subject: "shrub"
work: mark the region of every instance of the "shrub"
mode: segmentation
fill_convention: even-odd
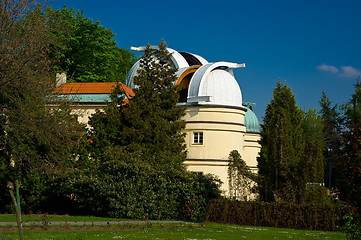
[[[339,230],[340,223],[339,218],[351,212],[351,208],[346,206],[329,204],[325,205],[306,204],[300,205],[288,203],[247,202],[223,200],[212,200],[208,207],[206,219],[208,221],[231,224],[235,224],[255,226],[262,226],[288,228],[299,229],[318,230],[335,231]]]
[[[358,215],[353,214],[349,214],[342,217],[343,224],[342,225],[342,231],[346,234],[346,238],[349,240],[360,240],[361,238],[360,220]]]

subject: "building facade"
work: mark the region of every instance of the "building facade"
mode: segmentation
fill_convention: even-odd
[[[228,195],[228,158],[231,151],[237,150],[240,154],[252,171],[257,171],[257,157],[260,151],[260,127],[256,116],[249,105],[242,102],[242,95],[240,87],[233,74],[233,69],[245,67],[245,64],[239,64],[227,62],[220,62],[210,63],[202,57],[191,53],[181,52],[168,48],[168,52],[172,54],[172,61],[177,71],[177,81],[173,84],[180,85],[180,100],[178,104],[187,107],[184,119],[186,121],[185,138],[187,149],[187,159],[185,163],[189,171],[194,171],[213,174],[220,178],[223,183],[221,187],[225,194]],[[78,120],[83,123],[87,123],[89,116],[94,113],[96,109],[101,109],[109,98],[109,94],[115,83],[82,83],[76,84],[64,83],[54,92],[59,96],[64,95],[73,96],[74,114],[78,114]],[[133,81],[139,67],[139,61],[133,65],[127,76],[126,81],[122,86],[129,98],[134,94],[131,88],[136,88]],[[146,47],[138,47],[131,50],[144,51]]]

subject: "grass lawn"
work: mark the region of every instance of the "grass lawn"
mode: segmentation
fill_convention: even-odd
[[[249,239],[256,240],[279,239],[291,239],[314,240],[318,239],[341,240],[347,238],[342,233],[336,232],[307,231],[303,230],[297,230],[262,227],[255,227],[209,223],[204,224],[182,225],[153,225],[149,228],[137,229],[107,230],[106,226],[103,230],[98,228],[81,230],[71,230],[55,231],[51,230],[37,231],[24,231],[24,238],[28,240],[36,239],[53,240],[66,240],[74,239],[78,240],[85,239],[89,240],[96,239],[183,239],[195,239]],[[0,232],[0,239],[10,239],[14,240],[19,239],[18,232]]]
[[[35,214],[28,214],[26,215],[22,215],[22,221],[25,222],[38,222],[51,221],[55,222],[74,221],[120,221],[118,220],[127,221],[124,219],[104,218],[103,217],[83,216],[77,216],[59,215],[55,215]],[[16,222],[16,215],[14,214],[0,214],[0,222]]]

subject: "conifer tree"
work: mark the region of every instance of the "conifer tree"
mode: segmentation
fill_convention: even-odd
[[[324,181],[326,186],[333,186],[337,187],[339,184],[341,179],[340,164],[342,164],[341,149],[341,135],[342,123],[343,121],[337,109],[338,108],[337,104],[333,105],[333,106],[326,93],[322,92],[321,98],[319,102],[321,107],[320,113],[322,117],[323,131],[323,138],[326,144],[324,147],[324,156],[325,162],[324,164],[325,168],[324,173],[325,179]],[[329,180],[330,168],[331,164],[331,184],[330,184]],[[330,161],[331,150],[332,152],[332,164]]]
[[[278,201],[298,202],[302,201],[305,184],[303,176],[304,167],[303,158],[303,154],[304,146],[302,125],[303,117],[303,113],[296,105],[295,97],[290,88],[285,84],[278,81],[273,93],[273,98],[267,107],[261,132],[262,137],[261,142],[262,147],[258,161],[259,174],[261,178],[260,184],[261,190],[261,197],[266,200],[271,200],[273,194]],[[274,193],[269,195],[266,193]]]
[[[303,137],[305,141],[305,145],[304,164],[307,165],[309,170],[306,173],[306,179],[311,183],[317,183],[322,184],[324,179],[323,174],[324,174],[323,167],[324,161],[323,150],[325,147],[325,143],[323,139],[323,129],[322,118],[318,114],[316,109],[310,109],[305,112],[303,123]]]
[[[177,166],[181,166],[186,157],[183,130],[186,124],[181,118],[184,114],[185,109],[181,107],[177,106],[178,96],[176,89],[173,83],[176,79],[175,70],[171,64],[171,56],[167,51],[165,42],[161,42],[157,48],[153,49],[148,45],[140,62],[140,69],[133,82],[138,86],[134,91],[135,95],[126,106],[116,101],[111,102],[102,114],[100,112],[91,119],[90,124],[93,128],[91,134],[94,141],[98,142],[102,141],[100,148],[110,144],[115,145],[122,146],[124,150],[131,153],[140,152],[154,165],[164,164]]]
[[[318,113],[316,109],[310,109],[305,111],[303,123],[303,136],[305,145],[304,146],[303,162],[304,168],[303,175],[306,185],[304,202],[320,203],[324,203],[328,201],[327,193],[323,183],[324,183],[324,172],[325,156],[322,154],[326,146],[323,136],[323,126],[322,117]]]
[[[361,83],[359,78],[354,86],[355,88],[355,93],[351,97],[348,103],[346,103],[344,107],[346,118],[346,130],[343,134],[343,161],[341,165],[342,175],[342,179],[339,185],[340,197],[358,208],[359,213],[361,216],[361,188],[360,184],[361,180],[361,110]]]

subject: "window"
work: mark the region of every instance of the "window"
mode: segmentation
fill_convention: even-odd
[[[202,145],[203,143],[203,132],[194,132],[193,135],[193,144],[197,144]]]

